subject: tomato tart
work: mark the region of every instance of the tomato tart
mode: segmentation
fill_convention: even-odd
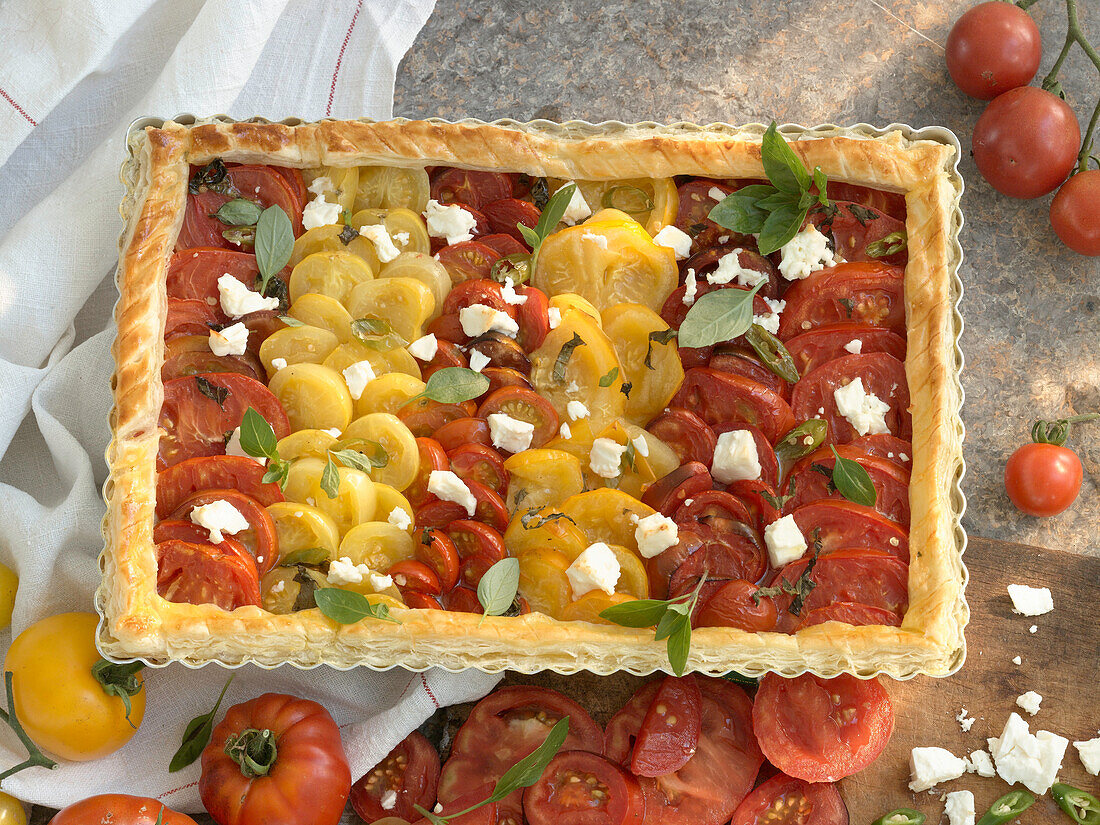
[[[286,123],[214,121],[142,123],[130,131],[118,283],[116,359],[100,608],[102,650],[113,657],[165,661],[425,668],[724,673],[946,675],[962,665],[966,621],[958,332],[958,143],[944,130],[761,126],[410,121]]]

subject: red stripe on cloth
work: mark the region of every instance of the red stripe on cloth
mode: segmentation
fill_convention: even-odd
[[[425,676],[421,672],[420,678],[423,688],[437,709],[441,707],[440,703],[429,686]]]
[[[192,782],[185,785],[162,793],[157,797],[158,799],[169,796],[180,791],[196,786],[199,782]]]
[[[0,95],[25,119],[33,126],[35,127],[39,124],[28,115],[26,111],[17,103],[13,99],[7,92],[0,88]],[[331,96],[330,98],[330,105],[331,103]]]
[[[331,82],[327,105],[325,114],[327,116],[331,115],[334,101],[335,91],[342,64],[342,60],[348,45],[362,7],[362,0],[358,0],[356,8],[340,48]]]

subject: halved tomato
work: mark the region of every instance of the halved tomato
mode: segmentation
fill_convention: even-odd
[[[417,816],[414,806],[418,805],[429,811],[435,804],[440,769],[439,756],[430,742],[419,731],[413,731],[380,762],[352,785],[350,797],[351,804],[358,815],[368,823],[388,817],[399,817],[408,821]],[[387,798],[385,808],[382,800],[390,791],[395,795],[392,801]]]
[[[416,552],[419,560],[431,567],[439,577],[443,592],[449,592],[458,583],[460,570],[460,559],[459,554],[453,541],[446,533],[439,530],[423,530]]]
[[[154,544],[175,540],[202,545],[209,545],[219,552],[228,555],[237,555],[248,566],[255,565],[255,558],[245,546],[234,537],[223,535],[223,540],[217,544],[211,544],[208,530],[189,520],[173,518],[158,522],[154,527],[153,534]]]
[[[777,507],[778,499],[774,488],[760,480],[737,480],[726,486],[726,491],[742,503],[749,511],[753,519],[751,523],[756,529],[762,533],[766,526],[777,520],[781,515]]]
[[[420,396],[411,400],[398,409],[397,416],[417,438],[430,437],[438,430],[448,423],[473,415],[472,402],[468,407],[464,404],[445,404]]]
[[[461,519],[448,524],[444,530],[453,542],[460,559],[461,567],[460,579],[463,584],[470,588],[476,588],[483,574],[488,568],[508,555],[501,532],[483,523],[468,519]]]
[[[787,305],[781,316],[778,338],[785,341],[810,330],[827,325],[848,322],[887,328],[901,335],[905,335],[905,307],[903,297],[904,272],[901,268],[878,262],[843,263],[812,273],[809,277],[793,283],[784,295]]]
[[[865,548],[879,550],[889,553],[908,563],[910,555],[908,533],[901,525],[888,519],[874,509],[841,499],[821,499],[797,508],[791,513],[800,530],[808,541],[820,542],[822,554],[845,548]]]
[[[763,577],[768,567],[767,551],[753,528],[734,522],[721,526],[713,526],[701,523],[693,524],[681,523],[685,536],[692,533],[700,539],[700,545],[675,570],[668,582],[668,594],[671,599],[693,592],[701,577],[706,576],[708,581],[738,579],[757,581]]]
[[[507,387],[497,391],[488,397],[480,406],[477,413],[479,417],[487,420],[491,414],[505,414],[514,419],[532,424],[534,429],[530,446],[534,448],[542,447],[557,435],[559,426],[558,415],[551,403],[532,390],[518,387]]]
[[[834,602],[834,603],[809,611],[797,626],[798,630],[827,622],[834,621],[857,626],[879,625],[884,626],[900,626],[902,620],[897,614],[887,609],[868,605],[848,602]]]
[[[510,174],[441,166],[436,168],[430,175],[431,185],[431,197],[442,204],[462,203],[468,204],[479,210],[487,204],[512,196],[513,182],[514,175]]]
[[[477,595],[476,589],[462,585],[459,585],[444,596],[442,602],[444,610],[454,612],[461,612],[477,614],[484,614],[484,609]]]
[[[521,224],[532,229],[536,226],[541,216],[540,210],[532,203],[516,198],[503,198],[486,204],[481,208],[489,222],[492,232],[505,234],[524,244],[520,251],[526,250],[526,242],[516,225]]]
[[[731,627],[753,632],[764,632],[774,630],[777,622],[777,610],[773,601],[765,596],[754,600],[753,596],[759,588],[757,584],[743,580],[732,580],[722,584],[702,605],[692,623],[697,627]]]
[[[510,475],[500,454],[492,447],[480,444],[466,444],[452,451],[449,457],[450,469],[464,481],[474,481],[484,485],[502,496],[506,493]]]
[[[660,777],[682,768],[696,752],[700,735],[702,708],[702,696],[696,679],[691,675],[681,678],[669,676],[660,682],[658,690],[650,704],[635,740],[629,769],[635,776]]]
[[[484,419],[475,417],[466,417],[453,420],[436,430],[432,437],[449,453],[467,444],[479,444],[491,446],[491,438],[489,426]]]
[[[680,285],[671,293],[662,306],[660,313],[661,317],[671,328],[679,330],[688,313],[694,304],[685,304],[683,299],[686,293],[686,285]],[[705,295],[720,289],[739,289],[745,290],[749,288],[733,284],[712,285],[703,278],[699,278],[696,287],[696,300]],[[758,292],[753,299],[753,313],[763,315],[771,312],[764,300],[765,296]],[[741,338],[733,340],[740,342]]]
[[[236,554],[225,554],[213,545],[193,543],[173,539],[157,544],[157,594],[171,602],[195,604],[213,604],[229,612],[245,605],[261,606],[259,583],[255,563],[249,564]]]
[[[393,578],[394,584],[398,587],[404,597],[408,593],[412,592],[426,594],[433,597],[439,597],[444,590],[443,583],[435,570],[425,562],[416,560],[403,560],[394,564],[385,572]]]
[[[912,437],[912,421],[909,409],[910,399],[904,363],[885,353],[847,355],[828,362],[802,377],[792,391],[791,408],[797,420],[802,421],[815,417],[824,419],[829,424],[828,439],[831,443],[845,444],[860,436],[848,419],[839,412],[834,392],[859,378],[865,391],[891,407],[884,415],[884,421],[891,434],[903,439]]]
[[[821,232],[832,237],[837,251],[848,261],[880,261],[904,267],[908,260],[908,252],[905,246],[891,255],[871,255],[868,251],[869,245],[901,232],[904,238],[905,223],[876,209],[857,203],[834,200],[828,208],[818,206],[808,214],[806,223],[816,225]]]
[[[434,470],[440,471],[449,469],[449,461],[445,450],[437,441],[428,437],[416,437],[418,452],[418,472],[414,479],[404,491],[405,497],[413,507],[419,507],[435,497],[427,490],[430,474]]]
[[[744,423],[758,428],[772,445],[797,424],[789,405],[776,393],[757,382],[739,375],[726,374],[707,368],[693,368],[686,372],[683,384],[670,405],[687,409],[695,413],[711,426]]]
[[[713,480],[707,465],[700,462],[690,461],[656,481],[647,488],[642,497],[642,502],[670,517],[686,500],[713,488]]]
[[[443,264],[454,283],[458,283],[489,278],[493,264],[503,256],[495,249],[477,240],[470,240],[444,246],[436,255],[437,260]]]
[[[468,362],[466,357],[455,342],[439,339],[437,343],[437,349],[433,358],[424,365],[424,373],[433,368],[452,367],[468,367]]]
[[[843,322],[819,327],[796,335],[784,343],[801,375],[806,375],[827,362],[853,354],[847,347],[859,340],[860,353],[867,354],[879,352],[887,353],[900,361],[904,361],[906,352],[906,341],[904,337],[886,328],[851,322]]]
[[[264,507],[286,500],[278,484],[262,482],[266,469],[251,458],[236,456],[217,455],[188,459],[159,472],[157,479],[156,512],[158,518],[167,518],[186,499],[196,493],[211,489],[234,489],[255,499]]]
[[[834,447],[839,457],[855,461],[866,470],[876,491],[876,500],[872,508],[887,518],[908,528],[910,517],[910,505],[908,493],[910,474],[893,462],[874,457],[845,445]],[[792,469],[788,477],[787,488],[793,490],[792,496],[783,507],[784,513],[791,513],[806,504],[823,499],[841,500],[843,496],[836,490],[832,480],[835,458],[831,448],[823,448],[800,460]]]
[[[264,506],[255,499],[234,489],[210,489],[195,494],[184,499],[172,514],[172,519],[187,520],[195,507],[206,505],[216,501],[225,501],[232,505],[250,524],[247,529],[234,533],[232,537],[247,549],[255,563],[260,577],[273,568],[279,557],[279,550],[274,521]]]
[[[522,346],[515,340],[499,332],[491,331],[477,337],[466,346],[467,354],[472,356],[473,352],[477,351],[489,359],[489,366],[500,368],[512,369],[525,375],[530,372],[531,364],[527,354]]]
[[[830,783],[810,783],[781,774],[777,774],[755,788],[734,812],[731,825],[849,825],[849,815],[836,786]]]
[[[834,782],[859,771],[874,761],[887,745],[894,726],[894,715],[888,694],[877,679],[862,680],[847,674],[829,680],[809,673],[793,678],[785,678],[769,673],[761,679],[753,707],[753,727],[761,749],[770,762],[787,775],[810,782]]]
[[[549,299],[545,292],[535,287],[524,286],[517,288],[517,293],[528,300],[518,307],[517,320],[520,329],[516,339],[522,348],[528,353],[532,352],[540,347],[549,331]]]
[[[762,285],[754,302],[754,307],[764,307],[763,298],[777,299],[785,283],[776,265],[766,257],[758,253],[755,239],[751,236],[742,236],[726,231],[733,239],[696,253],[680,263],[681,278],[686,279],[688,270],[695,270],[697,282],[697,296],[704,294],[712,289],[723,288],[723,284],[711,285],[708,275],[720,267],[721,260],[733,254],[741,268],[754,271],[766,276],[767,282]],[[728,285],[743,288],[749,287],[739,282]]]
[[[472,479],[468,478],[463,481],[476,500],[476,507],[473,518],[489,525],[501,533],[508,527],[508,512],[501,497],[490,488]],[[426,503],[417,508],[415,522],[418,529],[426,527],[444,529],[455,520],[470,518],[466,507],[451,501],[438,500],[433,495]]]
[[[848,443],[850,447],[862,450],[869,455],[896,463],[900,467],[906,470],[911,470],[913,452],[911,442],[901,439],[889,434],[870,434],[855,439]]]
[[[517,313],[517,306],[506,303],[501,292],[501,285],[485,277],[464,281],[455,285],[448,294],[444,302],[442,311],[444,315],[457,315],[461,309],[477,304],[481,304],[506,313],[515,320]]]
[[[641,825],[644,821],[645,801],[637,778],[619,766],[599,755],[585,751],[560,751],[547,766],[538,781],[523,792],[523,812],[528,825]]]
[[[478,237],[478,241],[484,245],[490,247],[503,257],[514,255],[526,255],[530,250],[520,241],[511,235],[502,233],[494,232],[493,234],[483,235]]]
[[[266,208],[273,205],[280,206],[290,219],[295,237],[301,234],[303,204],[299,201],[295,192],[282,174],[270,167],[259,165],[230,166],[227,170],[228,181],[237,190],[236,194],[223,194],[212,191],[205,191],[198,194],[188,194],[183,223],[177,242],[177,248],[182,250],[197,247],[219,247],[232,250],[235,246],[223,236],[222,232],[230,227],[213,216],[221,206],[235,197],[241,197],[255,202]]]
[[[713,430],[695,413],[682,408],[669,407],[649,423],[647,430],[668,445],[676,454],[682,465],[694,461],[708,466],[712,463],[716,441],[716,436]]]
[[[212,325],[220,324],[224,316],[204,300],[196,298],[187,299],[169,298],[168,302],[164,336],[166,340],[178,335],[198,335],[207,336]]]

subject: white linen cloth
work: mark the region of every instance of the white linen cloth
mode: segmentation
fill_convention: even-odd
[[[0,341],[0,558],[18,572],[20,583],[11,632],[57,612],[91,611],[99,551],[109,391],[111,326],[121,189],[117,173],[124,158],[126,126],[137,116],[179,114],[319,118],[329,116],[389,118],[396,67],[432,10],[432,0],[9,0],[0,4]],[[105,760],[62,764],[56,770],[30,769],[3,782],[4,789],[25,801],[59,807],[95,793],[118,792],[159,797],[179,811],[201,810],[197,789],[198,764],[171,776],[166,768],[188,720],[210,708],[229,672],[214,665],[197,671],[176,665],[145,671],[149,705],[143,726],[127,746]],[[472,700],[486,693],[499,678],[480,673],[296,670],[285,667],[270,672],[248,667],[238,671],[223,708],[268,691],[293,693],[320,701],[341,726],[353,776],[358,778],[440,705]],[[0,766],[7,768],[25,758],[16,738],[0,732]],[[2,634],[0,648],[5,652],[12,636]]]

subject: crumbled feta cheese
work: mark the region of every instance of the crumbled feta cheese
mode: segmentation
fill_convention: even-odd
[[[673,520],[658,512],[638,520],[635,532],[635,537],[640,555],[644,558],[652,558],[678,543],[678,526]]]
[[[496,331],[514,339],[519,331],[518,323],[507,313],[493,308],[484,304],[474,304],[459,309],[459,320],[464,333],[471,338],[476,338],[490,331]]]
[[[866,392],[861,377],[856,377],[853,381],[835,390],[833,394],[838,412],[845,417],[860,436],[870,433],[881,434],[890,432],[883,417],[890,411],[890,405],[881,400],[873,393]]]
[[[719,203],[723,201],[729,195],[716,186],[712,186],[708,191],[708,197],[709,197]]]
[[[955,718],[963,732],[969,732],[976,720],[972,717],[968,717],[966,708],[962,708],[956,716]]]
[[[990,755],[984,750],[979,750],[971,753],[968,759],[966,760],[968,773],[976,773],[980,776],[989,778],[995,776],[995,770]]]
[[[339,203],[330,203],[325,200],[324,193],[318,192],[313,200],[306,204],[303,210],[302,223],[303,228],[307,230],[329,225],[338,224],[341,220],[343,213],[343,209]]]
[[[735,281],[741,286],[752,287],[761,282],[768,280],[767,275],[757,270],[744,267],[740,264],[739,255],[744,250],[737,248],[719,259],[717,268],[706,276],[709,283],[715,285],[724,285]]]
[[[195,506],[189,514],[190,521],[209,531],[209,539],[212,544],[218,544],[222,542],[225,534],[235,534],[249,528],[251,524],[232,503],[223,499],[217,499],[207,504]]]
[[[754,437],[748,430],[732,430],[718,435],[713,455],[711,470],[714,479],[725,485],[738,480],[752,480],[760,478],[762,470]]]
[[[562,423],[559,429],[559,434],[562,439],[569,440],[571,437],[571,430],[567,422],[562,422]]]
[[[411,518],[408,512],[400,507],[394,507],[389,514],[387,519],[388,523],[401,529],[406,530],[411,526],[412,522]]]
[[[1088,773],[1095,776],[1100,774],[1100,736],[1091,740],[1077,741],[1073,743],[1078,752],[1080,760]]]
[[[242,355],[246,352],[249,330],[241,321],[219,331],[211,329],[208,340],[211,352],[217,356]]]
[[[469,367],[474,371],[480,373],[491,362],[490,358],[479,350],[470,350]]]
[[[899,453],[898,456],[902,462],[907,462],[910,460],[908,455],[904,453]]]
[[[370,571],[368,576],[370,587],[376,592],[380,592],[394,586],[393,578],[389,575],[385,575]]]
[[[730,235],[720,235],[717,240],[719,244],[724,244],[730,241]]]
[[[753,323],[758,324],[769,332],[774,335],[778,333],[780,322],[780,315],[786,306],[786,302],[782,300],[775,300],[768,298],[763,298],[764,301],[770,311],[767,315],[753,315]]]
[[[438,340],[434,334],[427,334],[417,339],[407,346],[407,351],[417,359],[423,361],[429,361],[434,358],[438,350]]]
[[[618,443],[612,439],[600,437],[594,440],[590,453],[589,468],[603,478],[615,478],[619,476],[622,456],[626,450],[626,446]]]
[[[270,588],[269,593],[275,595],[282,593],[285,589],[286,581],[281,579]]]
[[[1054,606],[1051,591],[1045,587],[1036,588],[1025,585],[1009,584],[1007,589],[1013,604],[1013,612],[1025,616],[1036,616],[1043,615],[1053,610]]]
[[[582,402],[573,400],[568,402],[566,406],[566,410],[568,417],[573,421],[589,417],[589,410]]]
[[[241,430],[239,426],[232,431],[226,445],[226,455],[246,457],[251,459],[262,465],[267,463],[265,458],[252,456],[243,450],[240,439]]]
[[[387,263],[395,259],[402,252],[394,244],[384,225],[376,224],[359,228],[359,235],[371,241],[380,262]]]
[[[945,749],[937,747],[920,747],[912,749],[910,758],[911,776],[910,789],[915,792],[921,792],[941,783],[961,777],[966,771],[966,762]]]
[[[289,365],[285,358],[273,358],[272,361],[272,367],[277,371],[285,368]]]
[[[397,244],[401,246],[408,246],[410,239],[410,233],[406,231],[394,233],[392,237]]]
[[[638,455],[645,457],[649,457],[649,445],[644,435],[639,435],[632,439],[632,443]]]
[[[551,330],[556,329],[561,324],[561,312],[559,308],[555,307],[550,307],[548,310],[548,325]]]
[[[808,546],[799,528],[792,515],[787,515],[765,526],[764,535],[770,561],[773,567],[778,568],[784,565],[797,560],[803,556]]]
[[[236,319],[253,312],[265,310],[275,310],[279,308],[279,298],[269,298],[251,290],[239,280],[227,273],[220,276],[217,281],[221,309],[229,318]]]
[[[471,240],[473,236],[472,231],[476,226],[477,220],[473,214],[456,204],[444,205],[433,199],[429,199],[423,215],[425,219],[428,233],[432,237],[445,238],[448,245]]]
[[[570,380],[566,387],[566,394],[572,394],[579,393],[580,389],[578,383],[574,380]]]
[[[585,231],[581,236],[582,240],[586,240],[596,244],[596,245],[605,250],[608,248],[608,240],[606,236],[599,234],[593,233],[589,231]]]
[[[531,445],[534,431],[534,424],[516,419],[504,413],[492,413],[487,418],[493,446],[514,454],[529,449]]]
[[[1034,736],[1030,733],[1028,723],[1013,711],[1000,738],[988,738],[989,749],[995,763],[997,772],[1003,780],[1011,784],[1019,781],[1035,794],[1045,794],[1055,780],[1068,743],[1067,739],[1047,731],[1040,730]]]
[[[570,200],[563,214],[562,219],[566,224],[572,226],[592,215],[592,211],[577,185],[574,190]],[[563,187],[568,185],[576,182],[570,181],[563,185]]]
[[[327,577],[328,583],[337,586],[347,584],[359,584],[372,573],[367,564],[355,564],[350,557],[341,557],[330,562]]]
[[[383,810],[392,810],[396,807],[397,795],[396,790],[388,789],[381,795],[379,802],[380,806]]]
[[[1037,625],[1033,625],[1029,627],[1029,632],[1033,634],[1037,632],[1038,628]]]
[[[1022,659],[1018,654],[1017,656],[1013,657],[1012,661],[1014,664],[1018,666],[1022,664]]]
[[[799,233],[781,248],[781,260],[779,267],[781,274],[788,280],[804,279],[812,273],[834,263],[834,256],[826,237],[817,230],[816,226],[811,225]]]
[[[437,496],[440,500],[454,502],[464,507],[471,519],[476,511],[477,500],[466,485],[454,472],[447,470],[432,470],[429,475],[428,492]]]
[[[854,339],[844,346],[844,349],[851,354],[861,354],[863,344],[862,340],[857,338],[858,339]]]
[[[1040,705],[1043,698],[1040,694],[1034,691],[1028,691],[1016,698],[1016,705],[1028,712],[1032,716],[1036,715],[1040,709]]]
[[[308,191],[316,196],[322,195],[328,192],[335,192],[335,188],[331,179],[326,176],[317,176],[308,187]]]
[[[974,825],[976,812],[973,793],[967,790],[951,792],[947,794],[945,812],[948,817],[949,825]]]
[[[528,300],[528,296],[518,294],[515,289],[515,285],[511,277],[506,277],[505,282],[501,288],[501,294],[506,304],[518,306],[525,304]]]
[[[658,245],[672,249],[677,260],[686,259],[690,253],[692,238],[686,233],[675,226],[670,224],[662,228],[653,238],[654,242]]]
[[[621,573],[619,561],[607,544],[602,542],[598,542],[591,545],[580,554],[565,571],[572,589],[575,600],[593,590],[601,590],[609,595],[613,594]]]
[[[351,397],[355,400],[359,400],[367,384],[377,378],[370,361],[364,360],[355,363],[344,369],[342,373],[349,390]]]
[[[688,268],[685,280],[685,292],[682,301],[685,306],[692,306],[696,300],[697,292],[697,283],[696,274],[694,269]]]

